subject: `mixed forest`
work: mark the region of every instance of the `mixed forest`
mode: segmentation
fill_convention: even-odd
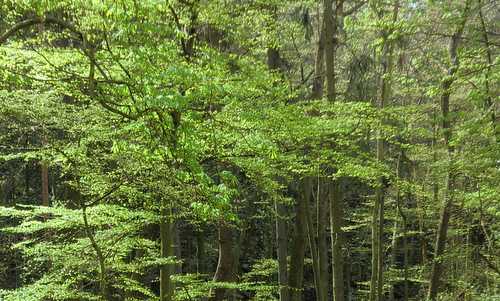
[[[397,300],[500,301],[500,2],[493,0],[0,0],[0,300],[4,301],[241,300],[393,301]]]

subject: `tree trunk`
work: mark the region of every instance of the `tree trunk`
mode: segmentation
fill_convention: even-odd
[[[320,297],[323,299],[318,299],[318,301],[325,301],[328,299],[329,287],[329,265],[327,239],[327,231],[329,206],[328,191],[328,186],[325,185],[325,179],[318,179],[317,204],[317,216],[318,224],[317,228],[318,246],[319,274],[319,283]]]
[[[316,296],[316,300],[322,300],[322,292],[320,289],[320,285],[321,281],[320,276],[320,266],[318,257],[319,255],[318,248],[316,243],[315,234],[314,236],[315,231],[312,218],[311,213],[310,203],[306,203],[306,215],[308,239],[312,261],[313,272],[315,288]],[[312,191],[312,182],[309,176],[304,179],[304,185],[311,186],[308,190]]]
[[[449,56],[451,65],[448,71],[448,75],[442,82],[441,86],[442,90],[441,101],[442,127],[444,143],[447,150],[448,162],[448,170],[446,178],[446,183],[444,187],[444,193],[443,202],[435,245],[434,255],[429,284],[428,295],[428,300],[436,300],[439,289],[439,285],[442,269],[442,256],[444,252],[447,238],[448,225],[450,216],[450,210],[452,203],[452,199],[451,195],[454,187],[453,182],[453,176],[451,168],[453,148],[450,144],[451,134],[451,123],[449,113],[449,103],[451,92],[450,88],[454,80],[454,76],[459,66],[459,61],[457,52],[460,40],[466,23],[467,17],[470,7],[470,0],[467,0],[465,6],[460,23],[452,36],[449,47]]]
[[[409,281],[408,268],[409,262],[407,231],[407,223],[406,216],[402,214],[402,228],[403,249],[404,255],[403,253],[404,259],[403,266],[404,272],[403,270],[404,276],[404,294],[403,301],[408,301],[409,297]]]
[[[452,180],[449,175],[447,175],[443,200],[443,206],[441,210],[437,236],[436,241],[433,261],[429,285],[428,296],[428,300],[436,300],[437,295],[438,291],[442,267],[442,258],[440,258],[444,252],[447,236],[448,225],[450,216],[450,210],[452,201],[448,193],[453,189]]]
[[[278,282],[280,289],[279,293],[280,297],[280,301],[289,301],[290,295],[288,284],[287,256],[288,250],[288,233],[286,217],[287,213],[286,206],[279,200],[275,200],[276,222],[276,238],[277,248],[278,270]],[[279,70],[280,64],[280,57],[279,50],[273,47],[269,47],[267,50],[267,64],[270,70]]]
[[[309,202],[311,192],[306,184],[301,190],[301,195],[297,197],[295,208],[296,212],[295,225],[295,233],[293,239],[291,253],[291,258],[289,278],[290,295],[292,301],[298,301],[302,300],[303,277],[304,259],[305,253],[307,221],[306,220],[306,206]]]
[[[379,214],[378,216],[379,208],[380,204],[378,200],[378,194],[375,200],[373,209],[372,214],[371,235],[372,247],[371,265],[372,271],[371,269],[370,290],[369,297],[370,301],[377,301],[376,291],[378,279],[378,270],[379,266],[378,263],[379,253],[378,255],[379,249],[379,245],[380,241],[378,237],[378,229],[377,227]]]
[[[335,58],[337,42],[336,37],[337,22],[337,18],[342,9],[343,5],[343,0],[339,0],[336,7],[336,11],[334,14],[333,7],[333,0],[324,0],[323,15],[325,26],[325,62],[326,70],[327,92],[327,97],[330,102],[335,102],[336,98],[335,71]]]
[[[232,281],[237,281],[238,277],[241,271],[240,262],[242,252],[245,248],[245,242],[251,237],[248,237],[248,231],[249,227],[247,222],[243,222],[238,230],[239,233],[235,239],[237,243],[233,248],[233,270],[234,280]],[[269,242],[271,253],[267,258],[273,258],[274,250],[273,246],[276,244],[272,241],[276,234],[272,231],[267,231],[272,234]],[[231,290],[231,294],[229,300],[236,300],[237,296],[237,289]],[[272,228],[272,226],[268,228]],[[233,231],[233,235],[235,234]]]
[[[330,208],[330,218],[332,253],[332,269],[333,301],[344,301],[344,296],[343,259],[342,249],[343,245],[343,235],[341,227],[343,220],[343,206],[342,193],[338,181],[332,182],[329,190]],[[329,102],[336,102],[336,96],[335,61],[337,42],[337,36],[336,38],[338,20],[343,19],[343,0],[337,0],[336,3],[335,13],[333,10],[333,0],[324,0],[323,12],[325,25],[325,60],[327,88],[327,97]]]
[[[173,254],[175,255],[176,259],[180,259],[182,258],[182,254],[181,241],[179,227],[178,222],[173,222],[171,226],[172,228],[171,234],[172,233],[174,238],[173,245]],[[175,273],[178,274],[182,274],[182,267],[183,269],[182,263],[179,263],[175,265]]]
[[[49,206],[49,183],[48,166],[46,162],[42,162],[41,165],[42,192],[41,193],[42,201],[42,205],[45,206]]]
[[[390,266],[394,268],[396,267],[397,246],[398,225],[398,221],[396,217],[395,219],[393,228],[393,232],[391,245],[391,249]],[[395,301],[395,285],[391,284],[389,295],[390,301]]]
[[[315,57],[314,74],[311,95],[311,99],[320,99],[323,95],[324,77],[325,65],[324,61],[325,51],[325,37],[326,31],[325,33],[326,27],[325,18],[323,17],[322,19],[318,20],[319,24],[317,49]]]
[[[287,266],[288,234],[286,216],[287,214],[285,205],[278,200],[275,200],[276,220],[276,235],[277,247],[278,269],[278,281],[280,289],[279,293],[280,297],[280,301],[289,301],[288,276]]]
[[[384,259],[383,245],[384,227],[384,209],[386,180],[382,176],[379,181],[379,185],[376,190],[376,195],[373,214],[372,215],[372,271],[370,291],[370,300],[382,300],[384,279],[383,281]],[[378,105],[379,109],[384,109],[385,105],[389,99],[391,94],[391,77],[393,66],[393,46],[391,41],[389,41],[389,35],[392,33],[393,29],[389,31],[385,30],[382,32],[383,44],[383,49],[381,61],[382,65],[381,92]],[[384,163],[384,140],[378,136],[376,143],[377,151],[377,162]],[[392,20],[393,24],[397,21],[399,9],[399,3],[397,0],[394,5]],[[379,136],[381,135],[379,130]]]
[[[173,236],[172,227],[170,219],[169,212],[167,208],[162,208],[161,212],[160,231],[160,235],[161,245],[160,254],[161,258],[168,258],[173,256]],[[160,301],[171,301],[173,292],[173,284],[170,277],[173,273],[173,264],[163,264],[160,268]]]
[[[46,162],[42,160],[41,163],[41,185],[42,185],[41,189],[41,193],[42,205],[48,207],[49,205],[49,177],[48,166],[47,162]],[[42,145],[45,145],[47,142],[46,136],[42,137]]]
[[[204,234],[201,230],[196,232],[196,272],[202,274],[206,272],[204,261],[205,255],[205,251]]]
[[[95,253],[99,270],[99,289],[102,299],[106,301],[110,299],[110,293],[108,283],[108,279],[106,262],[106,258],[102,250],[102,249],[96,241],[94,232],[89,222],[87,212],[87,206],[84,201],[83,201],[79,192],[76,192],[75,198],[80,207],[82,211],[82,217],[84,225],[83,229],[85,234],[89,240],[92,248]]]
[[[425,215],[422,211],[421,215],[419,227],[421,234],[421,248],[422,264],[427,264],[427,240],[424,232],[425,226],[424,228]],[[438,129],[437,114],[435,108],[433,111],[433,130],[432,147],[432,151],[433,161],[437,163],[438,157],[437,143]],[[439,199],[439,191],[438,178],[437,173],[431,174],[432,180],[432,197],[433,203],[437,206]],[[413,177],[416,181],[416,172],[415,167],[413,171]],[[423,212],[425,207],[423,204],[421,207]]]
[[[333,297],[334,295],[333,301],[343,301],[344,297],[343,256],[342,252],[343,242],[343,233],[342,229],[343,217],[343,199],[341,186],[338,179],[335,181],[331,183],[330,192],[330,225],[331,237],[332,251]]]
[[[377,243],[378,250],[377,255],[378,255],[377,260],[377,266],[378,264],[377,270],[378,274],[377,275],[377,299],[375,300],[381,301],[383,298],[383,287],[384,279],[383,281],[384,259],[383,241],[384,231],[384,222],[385,190],[383,186],[379,190],[377,198],[379,203],[378,209],[378,213],[377,238],[378,242]],[[384,185],[383,181],[380,185]]]
[[[403,264],[404,284],[403,301],[407,301],[409,297],[409,292],[408,271],[408,253],[407,230],[407,219],[406,215],[403,210],[403,207],[401,201],[401,195],[399,185],[397,189],[396,200],[396,208],[401,219],[403,252]],[[397,178],[401,180],[402,175],[401,168],[402,168],[401,164],[404,153],[402,150],[398,157],[397,166]]]
[[[218,232],[219,255],[217,267],[213,280],[215,282],[234,282],[236,279],[233,267],[234,263],[233,244],[232,246],[233,235],[232,231],[231,226],[222,221],[219,223]],[[231,296],[231,290],[226,288],[215,288],[211,294],[211,300],[217,301],[228,300]]]

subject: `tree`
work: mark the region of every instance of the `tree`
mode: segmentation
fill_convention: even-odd
[[[451,134],[450,105],[451,86],[454,80],[454,76],[459,66],[459,61],[458,52],[459,42],[465,27],[471,5],[470,1],[466,1],[459,23],[452,35],[448,51],[451,64],[448,70],[447,76],[442,82],[442,91],[440,104],[441,108],[442,128],[443,136],[448,158],[448,163],[447,172],[444,189],[444,197],[437,234],[434,255],[434,259],[432,267],[429,285],[428,296],[428,300],[435,300],[437,296],[441,271],[442,258],[440,258],[444,252],[447,236],[454,185],[454,175],[451,166],[454,149],[450,144]]]
[[[5,300],[316,300],[426,300],[491,300],[498,292],[498,201],[500,179],[496,96],[499,73],[495,3],[486,1],[243,1],[229,0],[109,1],[12,1],[0,3],[0,259],[0,299]]]

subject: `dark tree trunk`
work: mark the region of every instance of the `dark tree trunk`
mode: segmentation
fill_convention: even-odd
[[[41,175],[42,193],[41,191],[42,205],[45,206],[49,206],[49,183],[48,166],[45,162],[41,162]]]
[[[233,235],[232,231],[231,226],[221,221],[218,228],[218,236],[219,254],[217,268],[213,280],[215,282],[234,282],[236,279],[234,272],[234,268]],[[211,300],[216,301],[228,300],[231,296],[232,293],[230,289],[224,288],[215,288],[212,293]]]
[[[343,263],[344,261],[342,252],[344,236],[342,228],[343,220],[343,200],[342,189],[338,179],[337,181],[332,182],[330,190],[330,221],[331,233],[332,255],[333,286],[333,291],[334,301],[344,301],[344,277],[343,272],[344,268]]]
[[[306,240],[306,232],[307,226],[306,215],[307,205],[310,199],[310,195],[311,191],[309,190],[307,184],[303,186],[301,195],[297,197],[295,208],[296,213],[295,222],[295,231],[292,244],[289,280],[291,301],[298,301],[302,300],[303,279],[303,275]]]
[[[160,233],[161,246],[160,253],[161,258],[168,258],[173,256],[173,237],[172,226],[168,210],[165,208],[161,210]],[[173,264],[163,264],[160,268],[160,301],[172,301],[173,284],[170,278],[173,273]]]
[[[180,259],[182,258],[182,250],[181,243],[179,226],[178,222],[174,222],[173,224],[172,222],[172,232],[174,236],[173,249],[173,253],[178,261]],[[175,272],[178,274],[182,274],[182,265],[183,264],[179,263],[175,265]]]
[[[278,268],[278,281],[280,288],[280,301],[289,301],[288,277],[287,264],[288,242],[288,232],[287,227],[286,214],[287,214],[285,205],[278,200],[275,200],[276,220],[276,236],[277,246]]]
[[[329,264],[328,251],[329,251],[327,238],[328,238],[327,228],[328,224],[329,203],[328,192],[328,186],[324,184],[325,179],[318,179],[317,204],[317,216],[318,224],[317,228],[318,246],[319,274],[319,285],[320,295],[317,301],[325,301],[328,299],[329,289]]]
[[[205,263],[205,259],[204,261],[205,255],[205,248],[204,233],[201,231],[197,231],[196,234],[196,272],[202,274],[206,272]]]

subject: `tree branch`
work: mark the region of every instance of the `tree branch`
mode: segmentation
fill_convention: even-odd
[[[10,28],[4,34],[0,35],[0,45],[4,43],[11,37],[19,31],[37,24],[55,24],[60,26],[63,28],[67,29],[72,32],[79,36],[80,40],[85,41],[84,36],[72,23],[53,17],[48,16],[46,17],[37,17],[24,20],[17,23]]]

